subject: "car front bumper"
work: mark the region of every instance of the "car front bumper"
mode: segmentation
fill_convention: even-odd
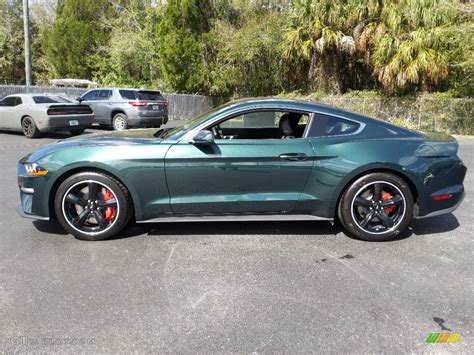
[[[17,211],[22,217],[40,220],[49,220],[50,218],[49,214],[48,197],[45,187],[47,176],[37,177],[31,177],[27,175],[24,165],[20,162],[18,165],[18,184],[20,196],[20,206],[18,206]]]

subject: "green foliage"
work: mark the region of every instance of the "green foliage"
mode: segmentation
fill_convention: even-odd
[[[364,90],[383,95],[398,96],[424,92],[442,91],[453,97],[472,96],[474,85],[474,27],[472,2],[455,0],[169,0],[163,5],[152,6],[150,0],[44,0],[32,7],[33,76],[38,84],[54,77],[70,77],[93,79],[103,85],[149,87],[169,91],[209,94],[224,98],[269,95],[313,92],[313,99],[329,94],[349,93],[354,97],[364,96]],[[23,34],[21,0],[0,0],[0,80],[17,83],[24,81]]]
[[[0,18],[0,83],[12,83],[19,84],[23,83],[25,79],[24,70],[24,52],[23,54],[24,41],[22,15],[22,2],[19,0],[12,1],[6,0],[0,0],[0,12],[2,15]]]
[[[56,73],[61,77],[90,78],[97,64],[97,59],[102,47],[108,43],[110,29],[105,26],[100,20],[102,16],[114,16],[115,10],[110,0],[65,0],[58,5],[57,15],[53,25],[49,30],[44,31],[42,44],[46,55],[54,68]]]
[[[173,88],[178,91],[195,92],[208,92],[209,83],[207,75],[208,62],[206,56],[206,44],[207,34],[211,27],[211,20],[214,15],[210,0],[169,0],[164,10],[163,17],[158,26],[158,53],[160,58],[163,78]]]
[[[160,81],[160,68],[157,55],[156,23],[159,23],[161,14],[158,10],[142,0],[129,0],[121,10],[120,15],[111,19],[103,19],[104,22],[109,22],[109,26],[112,30],[110,37],[109,44],[106,48],[103,56],[97,58],[98,68],[94,74],[94,80],[105,86],[155,87]]]
[[[282,66],[282,34],[280,30],[286,23],[287,17],[272,11],[262,15],[248,14],[242,22],[234,25],[226,21],[217,21],[211,35],[214,40],[213,44],[216,54],[214,62],[211,68],[211,79],[212,85],[209,92],[214,95],[233,96],[247,96],[270,95],[286,89],[285,80],[287,67]]]

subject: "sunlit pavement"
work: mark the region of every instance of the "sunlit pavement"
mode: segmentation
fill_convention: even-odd
[[[56,135],[30,141],[20,135],[0,132],[1,195],[0,218],[0,350],[8,352],[160,352],[318,353],[325,352],[467,352],[473,348],[474,270],[473,245],[474,139],[460,138],[460,154],[469,169],[465,184],[468,197],[454,214],[413,222],[409,231],[396,241],[383,243],[368,243],[347,238],[338,228],[324,222],[287,222],[155,224],[129,227],[119,239],[102,242],[84,242],[67,235],[55,223],[26,221],[16,214],[19,196],[16,180],[16,162],[36,147],[68,136]],[[463,334],[458,344],[427,344],[426,339],[431,332],[458,332]]]

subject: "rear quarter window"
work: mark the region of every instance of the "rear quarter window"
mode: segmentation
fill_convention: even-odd
[[[135,100],[137,99],[136,92],[137,91],[131,90],[119,90],[120,95],[123,99],[130,100]]]
[[[132,100],[153,101],[164,101],[164,98],[159,91],[148,91],[142,90],[138,91],[134,90],[119,90],[119,92],[122,98],[128,100]]]
[[[360,128],[360,124],[355,122],[342,119],[327,115],[319,114],[315,114],[311,125],[308,132],[308,137],[317,137],[334,136],[350,134],[355,132]]]

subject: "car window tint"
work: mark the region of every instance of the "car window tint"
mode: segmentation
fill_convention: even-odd
[[[82,99],[86,101],[91,100],[96,100],[98,95],[99,90],[93,90],[89,92],[82,96]]]
[[[136,100],[137,98],[137,92],[133,90],[119,90],[119,92],[122,98],[128,100]]]
[[[17,106],[22,104],[22,100],[21,97],[16,97],[16,99],[14,105],[15,106]]]
[[[99,95],[99,100],[104,100],[108,99],[111,95],[111,90],[100,90]]]
[[[164,97],[162,96],[160,92],[156,91],[143,91],[143,90],[137,92],[137,97],[139,100],[152,101],[164,101]]]
[[[12,107],[18,105],[22,103],[21,100],[21,98],[13,96],[11,96],[6,98],[2,101],[3,103],[2,107],[3,106]],[[19,99],[19,103],[16,102],[18,102],[17,99]]]
[[[35,96],[34,95],[33,100],[36,104],[53,103],[69,103],[70,101],[64,98],[57,96]]]
[[[220,124],[221,128],[267,128],[278,127],[278,116],[279,116],[277,112],[251,112],[253,113],[248,113],[234,117]]]
[[[308,136],[313,137],[332,136],[349,134],[356,132],[360,125],[358,123],[322,114],[315,114],[311,127],[309,129]]]

